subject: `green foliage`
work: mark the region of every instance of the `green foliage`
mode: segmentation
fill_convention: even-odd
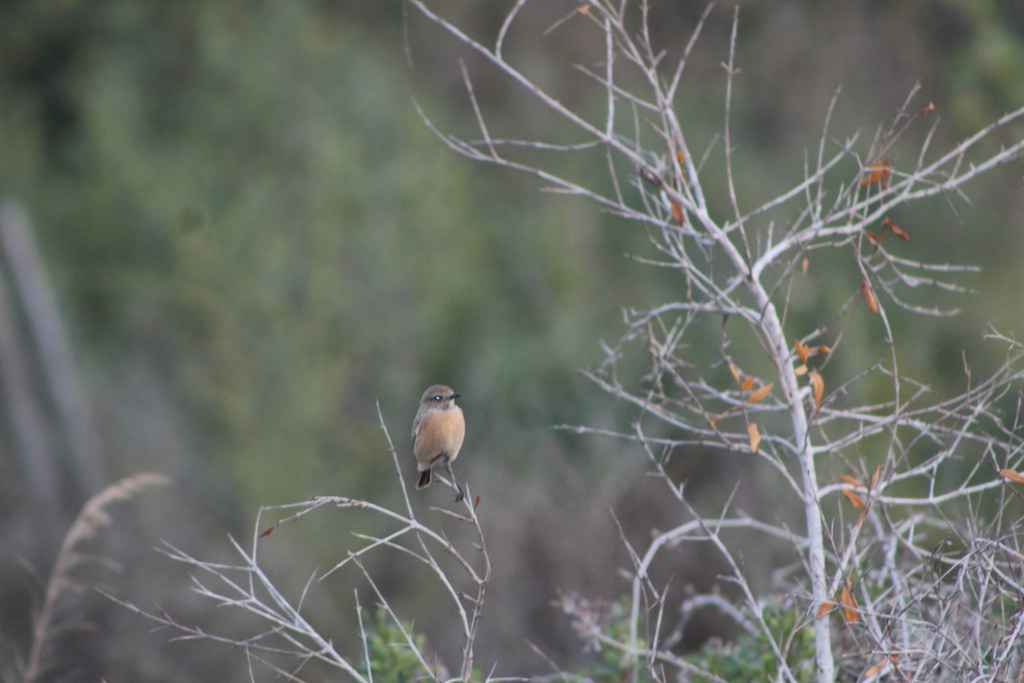
[[[636,666],[625,659],[620,652],[607,647],[601,649],[601,657],[600,661],[590,666],[581,674],[588,680],[597,683],[624,683],[633,681],[634,672],[636,683],[651,683],[655,680],[647,666]]]
[[[413,623],[403,620],[400,628],[385,609],[376,609],[371,618],[373,625],[366,625],[366,649],[369,655],[360,660],[359,672],[366,673],[366,659],[368,658],[374,683],[411,683],[424,680],[443,680],[450,676],[440,662],[429,662],[433,658],[426,636],[421,633],[413,633]],[[403,630],[410,635],[415,647],[434,668],[430,671],[425,670],[420,659],[410,646]],[[470,682],[482,681],[484,677],[482,670],[475,666],[470,676]]]
[[[366,649],[369,656],[361,660],[359,668],[361,673],[367,673],[366,658],[370,663],[370,671],[374,683],[412,683],[419,680],[430,680],[434,678],[434,673],[424,669],[419,658],[410,647],[402,630],[412,634],[412,624],[403,622],[401,628],[395,623],[384,609],[377,609],[373,615],[374,626],[366,626]],[[422,634],[413,634],[412,639],[416,649],[423,653],[428,653],[426,637]]]
[[[776,680],[778,671],[778,658],[763,634],[753,635],[742,630],[736,637],[726,642],[713,638],[702,649],[685,657],[688,662],[723,679],[737,683]],[[627,598],[622,598],[600,610],[600,621],[604,633],[623,645],[622,649],[596,640],[590,644],[598,656],[596,662],[578,672],[579,678],[597,683],[652,683],[656,678],[644,662],[639,662],[623,653],[629,637],[629,610]],[[384,610],[377,610],[373,616],[374,626],[367,626],[367,646],[374,683],[410,683],[434,675],[424,670],[419,659],[409,646],[405,635]],[[790,601],[770,599],[763,606],[763,617],[776,642],[784,645],[787,662],[800,683],[810,683],[815,680],[813,624],[806,622],[806,615]],[[429,657],[428,639],[422,634],[413,634],[412,638],[418,650]],[[696,683],[712,679],[690,673],[688,680]],[[475,670],[471,680],[483,680],[481,671]],[[402,622],[406,633],[412,633],[412,623]],[[636,645],[642,649],[647,644],[642,640]],[[663,672],[658,671],[657,679],[663,679]],[[364,662],[360,667],[361,673],[366,671]]]
[[[730,641],[724,642],[717,639],[710,639],[701,650],[685,658],[693,664],[726,680],[737,682],[776,680],[779,660],[764,634],[760,632],[755,635],[743,631]],[[814,625],[807,621],[804,611],[791,604],[785,604],[774,601],[766,601],[762,608],[765,621],[771,634],[784,649],[784,657],[800,683],[811,683],[815,678]],[[708,680],[695,675],[693,681]]]
[[[580,672],[580,676],[596,683],[621,683],[628,681],[643,683],[666,679],[661,670],[654,676],[646,662],[639,662],[626,654],[629,642],[629,599],[625,597],[603,607],[588,606],[591,613],[600,624],[601,632],[615,640],[620,646],[592,639],[589,646],[599,655],[597,661]],[[738,682],[773,680],[777,678],[779,660],[764,634],[760,632],[756,636],[741,630],[728,642],[713,637],[698,651],[684,656],[689,663],[722,679]],[[812,683],[815,673],[814,626],[806,620],[805,613],[789,600],[771,598],[765,600],[762,606],[764,620],[771,634],[784,649],[786,661],[800,683]],[[691,682],[708,681],[713,679],[686,672]],[[646,642],[642,639],[635,645],[641,649],[647,648]]]
[[[638,683],[649,683],[654,680],[649,669],[624,653],[622,649],[597,641],[592,641],[591,645],[598,653],[598,660],[581,674],[596,683],[623,683],[627,681]],[[604,633],[623,645],[628,644],[630,632],[629,623],[630,612],[628,598],[624,596],[611,604],[602,613],[601,619]],[[642,639],[637,645],[642,648],[647,646]]]

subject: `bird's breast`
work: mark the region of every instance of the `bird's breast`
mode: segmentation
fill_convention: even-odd
[[[465,433],[464,417],[461,409],[456,406],[454,409],[431,412],[423,416],[415,439],[414,450],[417,459],[431,458],[443,452],[447,452],[450,459],[454,459],[462,445]]]

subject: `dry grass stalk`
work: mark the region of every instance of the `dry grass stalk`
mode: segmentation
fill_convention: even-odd
[[[79,551],[82,545],[94,539],[102,529],[110,525],[112,521],[108,508],[113,504],[130,500],[146,489],[170,484],[170,480],[161,474],[141,473],[121,480],[105,488],[86,503],[65,536],[46,589],[45,597],[35,624],[31,648],[26,664],[24,675],[25,683],[37,681],[46,672],[47,662],[44,649],[58,628],[55,617],[57,604],[66,593],[78,586],[73,576],[75,569],[91,558]]]

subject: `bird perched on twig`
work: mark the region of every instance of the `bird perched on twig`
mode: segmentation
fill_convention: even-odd
[[[420,475],[416,488],[421,489],[430,485],[433,466],[440,464],[445,467],[451,477],[457,492],[456,503],[463,499],[464,493],[451,469],[451,463],[457,457],[462,445],[465,433],[465,425],[463,411],[455,404],[455,400],[459,395],[446,385],[433,385],[424,392],[412,427],[413,449]]]

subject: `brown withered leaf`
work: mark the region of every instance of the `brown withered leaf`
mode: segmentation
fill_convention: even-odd
[[[680,203],[674,199],[670,199],[671,210],[674,220],[680,225],[685,225],[685,214],[681,203]]]
[[[938,108],[932,102],[928,102],[930,103],[923,109],[919,113],[920,116],[926,116],[938,110]]]
[[[860,288],[860,292],[864,298],[869,311],[874,314],[879,314],[879,309],[878,302],[869,285],[867,279],[863,279]]]
[[[752,393],[748,399],[748,403],[755,403],[760,401],[766,397],[770,392],[774,383],[768,383]]]
[[[852,504],[857,508],[864,508],[864,502],[862,498],[857,494],[852,491],[843,488],[842,493],[846,495]]]
[[[886,230],[890,230],[899,237],[905,241],[909,242],[909,237],[908,233],[895,224],[887,217],[883,219],[883,226],[882,235]]]
[[[730,362],[729,368],[737,384],[737,385],[741,384],[741,377],[740,373],[736,367]]]
[[[836,607],[836,603],[832,601],[825,601],[820,604],[815,616],[815,618],[819,618],[829,613]]]
[[[757,423],[750,423],[748,426],[748,430],[750,441],[751,452],[756,454],[761,438],[758,428]]]
[[[841,478],[846,482],[854,486],[864,488],[864,485],[856,479],[851,476],[847,475],[841,475]]]
[[[878,182],[883,188],[887,189],[892,166],[890,159],[885,160],[876,162],[870,166],[868,175],[860,182],[860,186],[864,187]]]
[[[741,383],[741,389],[745,391],[749,390],[753,387],[754,383],[754,377],[748,377]]]
[[[808,271],[809,261],[806,257],[802,261],[802,276],[806,276]]]
[[[876,664],[868,668],[862,675],[862,679],[866,679],[874,676],[880,672],[882,667],[883,666],[888,663],[888,657],[881,660]]]
[[[824,381],[820,374],[817,370],[813,370],[808,373],[808,378],[814,390],[815,402],[815,412],[820,411],[821,400],[823,396],[824,388]]]
[[[802,361],[806,363],[810,354],[810,348],[803,344],[798,340],[795,343],[794,351]]]
[[[858,616],[857,605],[852,594],[849,589],[849,580],[841,593],[840,600],[843,606],[843,610],[844,618],[847,623],[852,623],[857,621]]]
[[[818,347],[818,352],[822,354],[829,354],[833,351],[830,347],[823,345],[822,345]]]
[[[878,465],[872,477],[870,485],[870,489],[873,490],[877,484],[880,474],[881,467],[882,466]]]
[[[802,376],[808,372],[808,368],[806,364],[802,364],[794,369],[794,373],[797,377]]]
[[[1001,476],[1007,479],[1016,483],[1020,483],[1024,484],[1024,475],[1021,474],[1012,469],[1002,469],[999,473]]]
[[[862,678],[869,678],[881,672],[883,667],[890,663],[891,660],[894,665],[896,664],[896,657],[891,654],[890,655],[880,660],[878,664],[871,667],[865,672]]]

